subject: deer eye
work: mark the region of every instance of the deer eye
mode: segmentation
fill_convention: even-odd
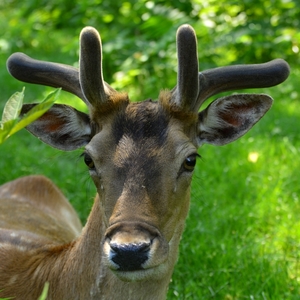
[[[193,154],[189,156],[185,159],[185,160],[183,164],[183,168],[185,171],[192,172],[194,170],[196,163],[196,161],[198,154]]]
[[[90,170],[95,169],[95,166],[93,161],[91,157],[86,153],[84,153],[84,161],[86,165],[87,165]]]

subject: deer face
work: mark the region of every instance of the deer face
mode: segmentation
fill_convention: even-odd
[[[125,98],[112,113],[105,117],[100,117],[97,126],[100,130],[85,148],[84,157],[96,186],[103,206],[104,217],[107,228],[104,243],[104,253],[107,263],[122,279],[129,280],[163,276],[177,252],[177,247],[173,247],[172,243],[180,238],[189,205],[189,187],[197,155],[197,147],[195,142],[197,118],[197,114],[186,114],[188,119],[180,120],[172,115],[171,108],[165,106],[162,99],[157,102],[147,101],[139,103],[128,103]]]
[[[272,104],[272,99],[268,95],[243,94],[224,97],[216,100],[198,114],[199,107],[209,96],[224,91],[244,88],[263,87],[275,85],[285,80],[290,72],[288,66],[283,60],[276,60],[262,65],[234,66],[214,69],[198,73],[198,65],[196,35],[190,26],[185,25],[179,28],[177,36],[178,62],[178,82],[174,90],[161,92],[158,101],[130,102],[126,94],[116,92],[102,79],[102,57],[100,36],[95,29],[88,27],[83,30],[80,37],[80,70],[68,66],[34,60],[22,54],[13,54],[8,61],[9,72],[19,79],[28,82],[60,87],[80,97],[89,106],[89,115],[85,115],[71,107],[63,105],[55,105],[39,119],[27,127],[30,132],[52,146],[64,150],[72,150],[84,146],[84,160],[87,165],[98,192],[100,218],[105,224],[102,242],[104,263],[123,280],[159,279],[172,271],[176,259],[178,247],[189,205],[190,184],[197,157],[197,149],[204,143],[223,145],[233,141],[248,131],[266,112]],[[24,105],[21,113],[26,113],[33,105]]]

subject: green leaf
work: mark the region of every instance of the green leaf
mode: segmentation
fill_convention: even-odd
[[[12,120],[11,120],[4,122],[6,123],[1,123],[0,132],[0,144],[2,143],[8,138],[13,127],[17,124],[18,120],[16,119]]]
[[[18,92],[11,96],[6,104],[4,109],[2,121],[0,123],[0,144],[4,142],[7,138],[28,125],[33,122],[41,116],[53,105],[60,93],[61,89],[58,89],[51,93],[40,103],[36,105],[20,120],[18,119],[21,109],[23,101],[24,95],[24,88],[22,92]]]
[[[60,93],[61,89],[58,89],[53,92],[50,93],[43,101],[32,108],[12,129],[10,133],[10,135],[14,134],[15,133],[28,125],[33,122],[45,113],[55,102]]]
[[[23,88],[22,92],[17,92],[12,95],[7,102],[4,108],[1,124],[11,120],[17,119],[20,113],[22,107],[24,96],[24,92],[25,88]]]

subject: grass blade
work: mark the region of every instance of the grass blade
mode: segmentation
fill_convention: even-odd
[[[48,291],[49,287],[49,283],[47,281],[44,286],[44,287],[43,291],[41,295],[38,299],[39,300],[46,300],[47,298]]]

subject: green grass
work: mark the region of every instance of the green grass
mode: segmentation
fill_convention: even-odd
[[[40,300],[46,300],[47,298],[48,289],[49,287],[49,283],[46,283],[43,290],[41,296],[37,299]],[[15,297],[11,297],[7,298],[0,298],[0,300],[13,300],[14,298]]]

